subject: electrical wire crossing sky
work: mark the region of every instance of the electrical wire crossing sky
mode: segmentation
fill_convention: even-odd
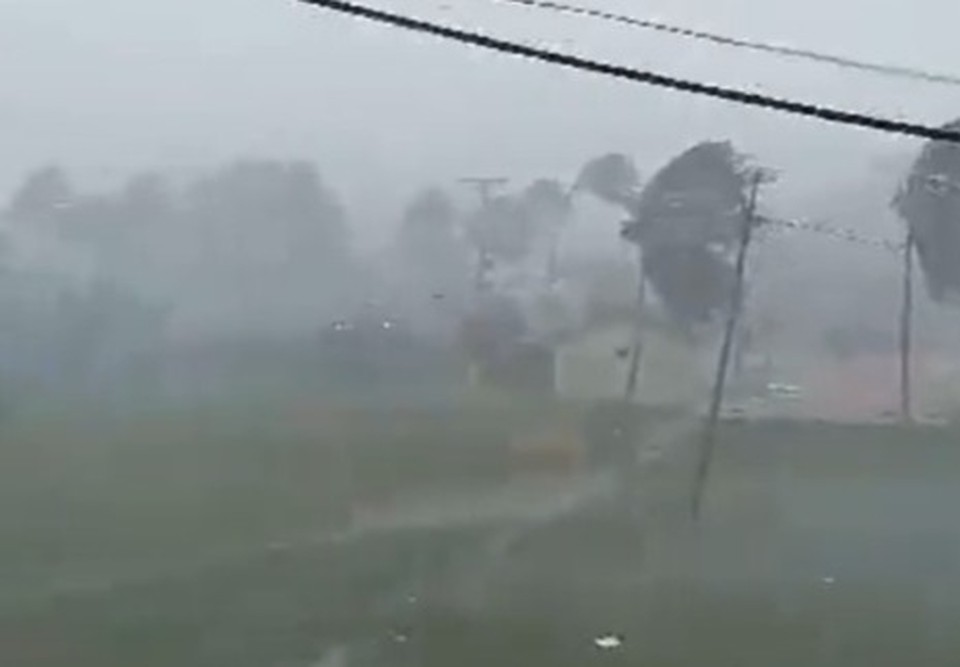
[[[530,45],[381,9],[347,0],[298,0],[303,3],[342,14],[505,54],[616,79],[718,99],[746,106],[766,109],[837,124],[889,133],[960,144],[960,134],[946,127],[938,127],[866,114],[837,107],[830,107],[670,76],[654,71],[644,71],[608,62],[595,60]]]

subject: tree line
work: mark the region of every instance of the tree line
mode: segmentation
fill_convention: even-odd
[[[214,315],[223,304],[238,300],[269,305],[284,295],[297,294],[296,308],[310,310],[311,304],[365,282],[369,274],[351,244],[349,214],[340,197],[308,162],[249,160],[231,163],[181,183],[154,172],[136,175],[108,193],[81,193],[61,167],[46,167],[28,175],[1,212],[10,234],[40,234],[89,259],[86,284],[66,284],[51,321],[66,332],[64,337],[86,351],[107,339],[113,318],[127,319],[126,328],[157,332],[180,300],[193,297]],[[620,227],[608,231],[635,248],[637,261],[637,331],[632,366],[639,366],[641,318],[651,296],[662,312],[685,335],[695,336],[729,312],[738,277],[737,263],[755,175],[769,174],[728,142],[707,141],[683,151],[644,181],[631,157],[615,152],[587,160],[571,182],[546,176],[521,187],[493,192],[479,203],[465,205],[449,185],[424,189],[403,207],[389,246],[396,261],[387,271],[401,270],[428,299],[466,301],[470,295],[496,289],[494,277],[517,266],[535,267],[547,292],[564,272],[559,249],[583,195],[607,203],[624,216]],[[940,303],[955,303],[960,295],[960,146],[934,141],[924,146],[891,203],[905,222],[905,310],[910,307],[912,264],[914,249],[931,298]],[[909,337],[909,311],[901,320],[901,338]],[[909,384],[909,360],[905,360],[902,382]],[[751,214],[750,225],[763,223],[764,216]],[[8,312],[26,311],[22,304],[8,306]],[[69,356],[81,358],[92,355],[75,349]],[[960,121],[946,128],[960,129]]]

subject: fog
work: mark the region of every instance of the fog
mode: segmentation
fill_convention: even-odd
[[[959,536],[948,520],[958,472],[956,420],[960,419],[959,157],[948,145],[829,124],[555,68],[353,20],[289,0],[98,0],[0,0],[0,594],[0,664],[45,667],[73,665],[424,665],[497,661],[580,665],[610,656],[634,664],[881,664],[895,655],[938,666],[956,655]],[[724,47],[494,0],[378,0],[380,7],[668,75],[934,126],[960,118],[960,89]],[[945,0],[760,3],[741,0],[581,0],[583,5],[697,29],[960,76],[959,4]],[[694,476],[712,436],[718,444],[701,514],[691,515]],[[903,298],[906,257],[915,258],[913,302]],[[716,422],[703,418],[717,390],[724,391]],[[723,384],[714,384],[725,343],[730,353]]]
[[[586,155],[618,146],[653,166],[695,139],[731,137],[771,164],[804,171],[797,181],[850,174],[900,143],[864,132],[830,128],[680,95],[564,72],[357,23],[290,2],[228,1],[151,3],[107,1],[82,6],[68,0],[6,0],[0,7],[0,36],[4,45],[2,104],[6,147],[0,168],[1,187],[9,190],[25,168],[56,160],[75,168],[86,178],[100,182],[146,167],[194,170],[223,159],[252,154],[311,159],[355,200],[367,200],[372,190],[394,197],[423,182],[462,172],[527,173],[574,166]],[[475,0],[450,3],[392,2],[389,6],[547,43],[564,44],[591,55],[704,80],[761,89],[780,95],[937,123],[951,119],[960,99],[954,89],[897,81],[744,53],[614,26]],[[602,3],[603,7],[693,26],[876,60],[944,71],[958,57],[949,27],[958,10],[951,3],[929,0],[907,6],[866,2],[751,3],[747,2]],[[821,170],[825,150],[831,150],[831,174]],[[384,211],[369,203],[371,217]]]

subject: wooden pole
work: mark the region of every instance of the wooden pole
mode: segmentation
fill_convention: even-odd
[[[913,303],[913,261],[915,241],[912,231],[908,230],[903,252],[903,284],[902,303],[900,321],[900,415],[903,423],[911,423],[913,419],[912,408],[912,373]]]
[[[703,432],[698,469],[694,489],[692,508],[694,519],[698,518],[702,507],[703,496],[711,465],[717,437],[717,430],[734,339],[742,308],[747,255],[755,223],[757,203],[762,174],[758,169],[752,179],[748,200],[744,210],[735,270],[735,278],[728,311],[724,334],[716,370],[707,420]]]
[[[492,202],[494,190],[507,184],[509,179],[502,177],[469,177],[460,179],[461,183],[476,188],[480,201],[481,210],[488,208]],[[478,248],[474,279],[474,288],[477,293],[485,292],[488,285],[487,279],[492,261],[488,249],[482,245]]]
[[[632,404],[636,396],[639,378],[639,371],[642,359],[643,349],[643,322],[646,305],[647,282],[643,267],[642,251],[638,246],[637,253],[639,274],[638,279],[637,308],[635,318],[629,368],[625,388],[624,399],[627,404]]]

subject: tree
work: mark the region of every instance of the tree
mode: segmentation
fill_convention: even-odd
[[[960,147],[953,143],[933,141],[925,144],[893,202],[893,207],[905,222],[907,228],[903,250],[903,282],[900,321],[900,367],[901,417],[905,422],[912,419],[911,368],[913,304],[913,265],[914,253],[918,257],[930,297],[937,303],[960,303],[960,224]],[[954,132],[960,131],[960,119],[946,125],[943,129]]]
[[[628,234],[647,234],[646,243],[655,246],[679,245],[703,247],[717,247],[726,251],[736,243],[747,189],[748,171],[746,159],[735,151],[729,142],[705,142],[695,146],[676,157],[660,170],[645,187],[633,212],[634,222]]]
[[[437,251],[449,250],[450,246],[457,243],[457,227],[459,219],[459,212],[448,194],[439,188],[432,188],[421,192],[410,202],[404,210],[397,237],[397,245],[404,258],[418,264],[438,260]]]
[[[571,192],[558,181],[549,179],[539,179],[529,186],[520,194],[521,206],[537,234],[545,238],[547,243],[547,262],[545,276],[549,285],[554,285],[557,279],[559,258],[559,247],[563,232],[570,220],[572,211]]]
[[[893,202],[894,208],[905,222],[914,242],[929,294],[937,302],[960,302],[960,239],[960,146],[947,142],[932,141],[926,144],[915,161],[905,181]],[[960,132],[960,119],[945,126],[945,130]]]
[[[434,296],[458,296],[465,292],[469,282],[470,266],[468,250],[459,232],[461,214],[448,194],[440,188],[430,188],[419,193],[405,208],[395,241],[395,251],[403,269],[420,283],[417,287]]]
[[[623,229],[624,237],[642,248],[645,274],[667,310],[684,329],[708,322],[718,313],[725,311],[734,277],[734,268],[730,253],[737,241],[747,201],[751,169],[744,158],[726,142],[706,142],[697,145],[670,161],[645,187]]]
[[[742,237],[744,215],[749,203],[750,184],[755,172],[729,142],[703,142],[680,154],[654,175],[642,190],[638,190],[637,170],[629,159],[620,154],[610,154],[588,162],[582,169],[577,182],[579,188],[623,209],[627,216],[621,231],[623,238],[637,246],[641,277],[638,289],[638,324],[626,394],[629,398],[634,392],[641,345],[639,333],[648,281],[658,295],[665,310],[684,331],[691,332],[699,325],[712,321],[719,312],[727,312],[737,279],[737,268],[733,262],[732,251]]]
[[[245,160],[228,164],[193,183],[185,190],[178,218],[178,251],[182,256],[175,289],[183,295],[184,309],[193,310],[206,326],[283,330],[317,326],[325,308],[358,289],[344,211],[335,192],[325,185],[312,163],[268,160]],[[213,312],[221,313],[216,319],[209,316]]]
[[[654,245],[648,244],[642,251],[644,273],[654,287],[667,314],[686,330],[697,324],[710,322],[719,309],[725,308],[731,290],[733,279],[731,267],[726,258],[703,245],[687,244],[670,244]]]
[[[230,251],[255,256],[280,251],[284,260],[303,259],[316,262],[341,256],[346,252],[346,233],[343,210],[336,196],[323,185],[314,166],[304,162],[286,162],[262,160],[234,162],[197,183],[190,189],[188,203],[198,223],[208,225],[219,252]]]
[[[344,267],[349,254],[344,212],[335,194],[324,186],[315,168],[308,163],[259,160],[233,163],[196,182],[187,192],[184,214],[190,227],[185,230],[199,247],[199,260],[205,270],[223,278],[233,289],[237,289],[236,281],[249,280],[259,288],[269,285],[266,279],[279,281],[274,287],[281,289],[334,274]]]
[[[629,211],[636,205],[640,180],[638,171],[632,160],[623,154],[611,153],[591,160],[582,167],[574,186],[575,190],[587,192],[601,200]]]
[[[639,202],[639,173],[632,160],[623,154],[610,153],[591,160],[582,167],[574,186],[574,192],[582,191],[590,194],[602,201],[622,209],[627,215],[632,216],[636,210]],[[634,330],[630,353],[629,368],[623,396],[627,402],[632,402],[637,389],[642,350],[642,336],[643,322],[647,301],[647,282],[645,262],[638,245],[637,257],[638,277]]]
[[[493,196],[473,215],[467,219],[467,237],[485,261],[495,264],[515,264],[527,258],[534,248],[537,236],[536,220],[531,216],[522,199],[511,195]]]
[[[64,171],[58,166],[49,166],[30,173],[12,198],[6,213],[13,221],[34,222],[49,221],[74,202],[74,191]]]

